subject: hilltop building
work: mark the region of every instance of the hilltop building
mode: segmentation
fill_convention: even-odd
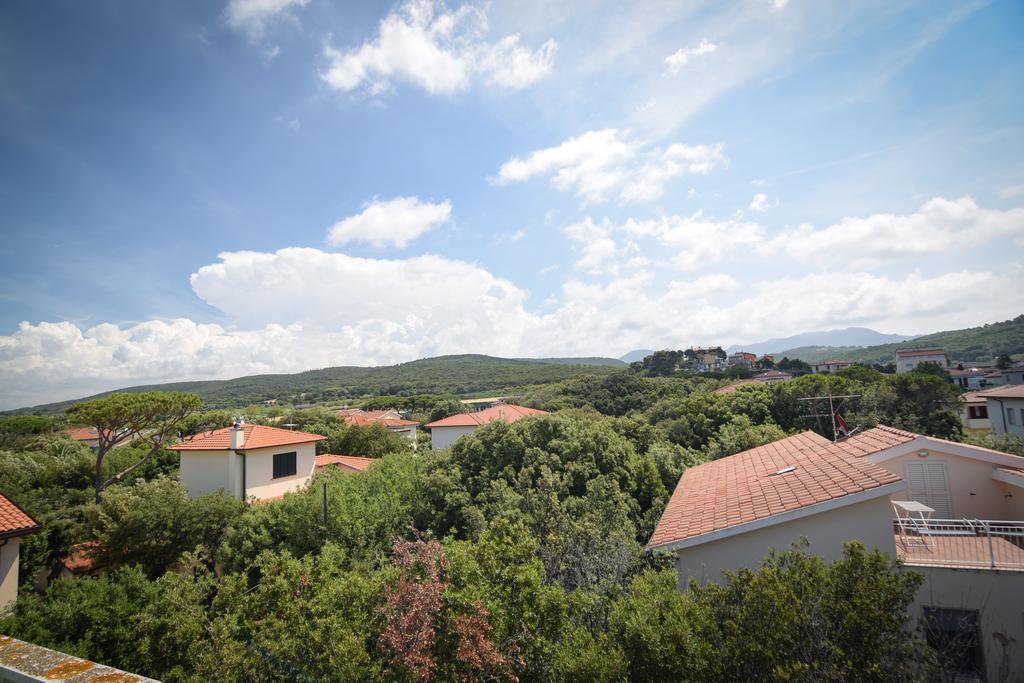
[[[347,424],[364,426],[375,424],[381,424],[391,432],[401,435],[409,439],[415,450],[417,430],[419,423],[412,420],[404,419],[397,410],[365,410],[357,408],[348,408],[337,411],[337,415],[343,419]]]
[[[949,367],[949,360],[947,355],[943,349],[938,347],[929,347],[925,348],[917,348],[896,350],[895,357],[896,372],[901,373],[910,372],[916,369],[919,364],[927,362],[937,363],[941,367],[945,369]]]
[[[837,360],[828,360],[813,364],[812,368],[814,373],[834,373],[854,365],[853,361]]]

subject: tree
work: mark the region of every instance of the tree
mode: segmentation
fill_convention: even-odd
[[[919,363],[914,369],[914,372],[930,375],[946,379],[948,378],[948,374],[945,368],[940,363],[932,361],[927,361]]]
[[[1011,357],[1007,354],[1003,354],[999,355],[996,361],[996,368],[1003,370],[1010,368],[1013,362]]]
[[[145,392],[141,393],[118,393],[74,405],[68,411],[68,416],[72,423],[94,427],[97,431],[99,442],[96,452],[94,472],[95,499],[98,504],[101,500],[103,491],[109,486],[120,481],[129,474],[146,463],[162,446],[164,442],[176,436],[180,425],[202,405],[198,395],[175,392]],[[111,476],[105,472],[104,464],[110,451],[120,445],[137,439],[143,440],[151,446],[141,459]]]

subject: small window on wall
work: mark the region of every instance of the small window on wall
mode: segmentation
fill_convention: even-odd
[[[297,473],[296,456],[296,452],[290,452],[288,453],[282,453],[274,454],[273,459],[273,479],[284,477],[293,476]]]
[[[984,681],[986,675],[982,650],[979,623],[979,612],[975,610],[924,607],[924,620],[925,632],[928,645],[936,651],[940,668],[946,673],[952,675],[953,680],[977,680]]]
[[[1016,420],[1014,410],[1013,408],[1007,407],[1006,410],[1007,415],[1008,423],[1012,425],[1016,425]]]

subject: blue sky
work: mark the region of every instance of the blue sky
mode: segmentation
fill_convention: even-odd
[[[476,352],[507,356],[620,355],[634,348],[740,343],[816,329],[863,325],[905,335],[991,322],[1019,314],[1024,250],[1024,6],[1017,2],[751,2],[629,3],[344,3],[327,0],[231,0],[225,3],[7,3],[0,11],[0,328],[0,409],[143,382],[214,378],[345,364],[382,364],[445,353]]]

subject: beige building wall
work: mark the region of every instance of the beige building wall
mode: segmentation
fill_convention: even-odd
[[[1024,681],[1024,572],[941,568],[916,566],[909,568],[926,576],[912,609],[913,617],[922,618],[924,607],[978,610],[983,652],[987,670],[987,681]],[[1003,677],[999,671],[1005,664],[1008,676]],[[1007,650],[1002,645],[1003,636],[1007,641]]]
[[[17,598],[19,575],[20,538],[15,537],[6,539],[0,547],[0,612],[4,612],[13,607]]]
[[[1008,487],[992,478],[993,473],[997,466],[991,463],[973,459],[927,447],[928,457],[920,457],[917,452],[883,461],[877,461],[878,465],[907,480],[906,464],[910,462],[941,462],[945,464],[948,485],[951,498],[953,518],[983,519],[992,520],[1024,519],[1020,514],[1020,507],[1010,504],[1021,502],[1014,500],[1017,496],[1007,497]],[[907,500],[911,497],[907,490],[892,495],[892,500]]]
[[[803,536],[810,542],[807,551],[830,561],[841,558],[844,545],[848,540],[860,540],[869,548],[877,547],[895,558],[895,549],[891,504],[888,497],[881,497],[807,516],[792,521],[761,528],[687,548],[678,550],[676,564],[680,588],[684,588],[692,577],[700,584],[722,581],[722,570],[758,567],[770,549],[786,550]]]
[[[452,443],[462,436],[473,433],[479,426],[468,426],[436,427],[431,429],[431,442],[432,450],[436,451],[450,447]]]
[[[245,462],[246,498],[253,496],[258,499],[275,498],[304,487],[312,476],[315,465],[315,442],[246,451]],[[296,475],[277,479],[273,479],[273,454],[288,452],[296,452]]]
[[[180,455],[179,480],[190,496],[194,497],[223,490],[237,496],[239,490],[231,485],[234,480],[232,469],[234,454],[228,450],[211,451],[181,450]]]

